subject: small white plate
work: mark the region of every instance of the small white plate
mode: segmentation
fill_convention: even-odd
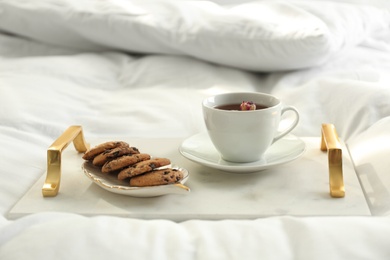
[[[183,185],[189,178],[189,173],[186,169],[175,166],[171,167],[182,171],[184,176],[180,182],[173,184],[161,185],[157,186],[137,187],[131,187],[128,182],[119,180],[117,179],[117,175],[112,174],[108,174],[102,173],[100,167],[95,167],[91,162],[87,161],[82,164],[82,168],[85,174],[88,178],[99,186],[108,191],[119,194],[124,195],[136,197],[154,197],[169,194],[186,194],[191,191],[188,187]]]
[[[234,163],[223,160],[209,138],[208,133],[200,133],[189,138],[184,141],[179,148],[180,153],[186,158],[205,166],[229,172],[243,173],[260,171],[268,168],[277,166],[294,160],[300,157],[306,151],[306,146],[304,142],[295,136],[290,134],[274,143],[266,152],[264,156],[264,160],[248,163]]]

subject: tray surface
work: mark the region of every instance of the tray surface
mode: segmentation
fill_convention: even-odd
[[[258,172],[237,174],[207,167],[189,160],[180,154],[179,148],[184,139],[143,139],[121,138],[142,150],[148,151],[155,156],[170,158],[173,164],[179,165],[189,171],[191,175],[186,184],[192,191],[186,195],[178,194],[170,194],[158,197],[140,198],[116,194],[103,189],[86,178],[80,166],[84,161],[79,153],[72,149],[68,149],[63,153],[61,187],[56,197],[43,197],[41,189],[45,179],[45,173],[9,212],[9,218],[18,218],[29,214],[47,211],[56,211],[77,213],[88,216],[107,215],[148,219],[167,219],[177,221],[182,221],[192,219],[252,219],[263,217],[284,215],[301,216],[356,216],[371,215],[362,190],[347,151],[343,153],[343,168],[346,194],[344,198],[332,198],[329,194],[329,184],[328,163],[327,153],[319,150],[320,138],[300,138],[306,143],[306,151],[300,158],[292,162]],[[108,140],[89,140],[92,146]],[[347,149],[343,143],[343,149]]]

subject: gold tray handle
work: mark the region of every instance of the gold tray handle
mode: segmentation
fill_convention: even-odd
[[[338,137],[336,130],[333,124],[322,124],[321,151],[328,151],[329,176],[330,193],[331,197],[340,198],[345,197],[345,190],[343,177],[342,162],[342,151],[341,144]]]
[[[63,150],[73,141],[75,149],[79,152],[86,152],[89,148],[89,144],[86,143],[81,126],[71,126],[47,149],[47,174],[45,182],[42,189],[42,193],[44,197],[53,197],[57,195],[59,190],[61,177],[61,155]]]

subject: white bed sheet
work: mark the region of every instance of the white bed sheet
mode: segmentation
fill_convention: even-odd
[[[321,22],[322,27],[333,32],[323,39],[337,44],[331,46],[315,43],[305,44],[306,37],[294,48],[275,48],[272,56],[258,64],[254,58],[251,67],[243,66],[246,57],[254,55],[241,46],[231,60],[222,59],[230,49],[225,46],[219,55],[199,55],[210,43],[172,51],[183,34],[177,33],[170,43],[141,38],[137,38],[146,49],[130,49],[109,45],[121,39],[110,26],[122,22],[125,29],[135,33],[140,27],[131,27],[119,17],[118,10],[126,13],[132,4],[132,12],[142,12],[133,6],[160,10],[172,5],[177,14],[187,14],[187,3],[197,7],[198,12],[206,12],[203,21],[212,23],[216,12],[222,12],[219,5],[208,2],[162,2],[157,5],[129,1],[93,2],[42,1],[33,6],[32,1],[2,1],[0,3],[0,29],[8,33],[0,34],[0,179],[0,259],[52,259],[69,259],[133,257],[151,259],[251,259],[260,257],[264,259],[389,259],[390,253],[387,242],[390,232],[389,174],[388,169],[390,114],[390,75],[390,38],[388,16],[389,9],[331,2],[318,14],[320,2],[304,1],[289,3],[282,2],[276,10],[274,4],[267,6],[275,11],[283,7]],[[200,103],[203,98],[218,93],[232,91],[260,91],[277,95],[287,104],[296,106],[301,113],[301,121],[294,134],[300,136],[320,136],[320,123],[334,123],[342,140],[347,142],[374,217],[318,217],[300,218],[284,216],[254,220],[190,221],[179,223],[163,220],[128,219],[108,216],[86,217],[70,213],[43,212],[12,221],[7,219],[7,213],[12,207],[46,170],[46,149],[68,126],[78,124],[83,126],[86,138],[113,139],[124,136],[141,137],[186,137],[204,131]],[[311,58],[304,55],[302,46],[324,50]],[[287,51],[300,53],[283,65],[280,54]],[[334,19],[324,19],[337,10],[352,10],[352,15],[337,12]],[[88,20],[90,10],[100,13],[102,19]],[[204,24],[193,15],[190,20],[204,30]],[[237,6],[233,19],[244,19],[237,10],[249,6]],[[284,71],[294,65],[300,70]],[[123,50],[148,53],[129,54]],[[266,5],[270,2],[258,2],[254,4]],[[61,19],[56,19],[55,12],[59,12]],[[288,34],[281,38],[288,43]],[[49,28],[41,28],[42,22]],[[135,46],[127,42],[126,47]],[[102,9],[103,5],[112,9]]]

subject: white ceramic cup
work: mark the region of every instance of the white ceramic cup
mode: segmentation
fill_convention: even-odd
[[[204,119],[209,136],[212,142],[224,160],[234,162],[241,163],[258,161],[262,159],[266,151],[272,144],[286,135],[290,132],[297,126],[299,119],[299,112],[293,106],[283,106],[281,102],[277,97],[267,94],[255,92],[249,92],[237,93],[231,93],[221,94],[204,99],[202,105]],[[244,101],[251,101],[258,105],[266,106],[267,108],[256,110],[240,111],[238,106],[238,110],[222,110],[215,107],[231,104],[240,104]],[[277,133],[281,117],[286,111],[291,111],[295,114],[294,119],[290,125],[280,133]]]

